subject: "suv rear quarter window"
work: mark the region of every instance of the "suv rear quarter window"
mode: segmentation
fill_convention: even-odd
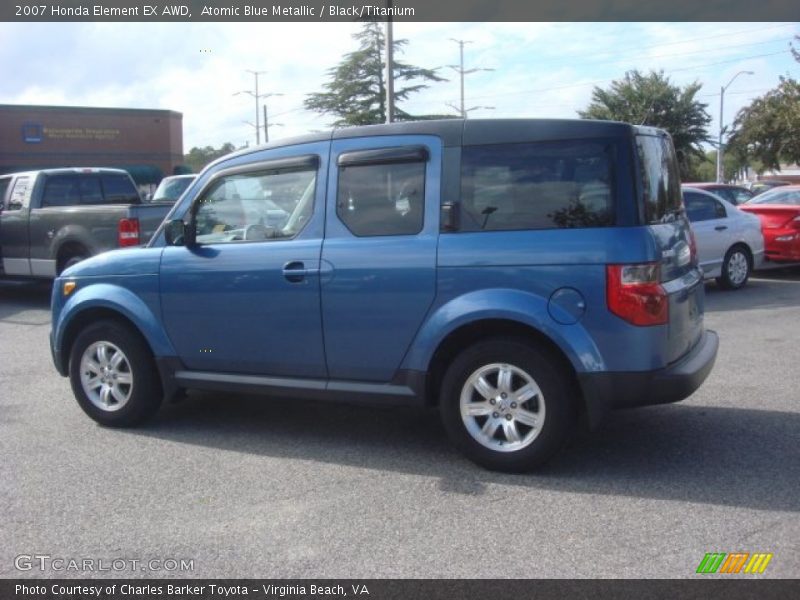
[[[682,210],[682,197],[676,156],[669,138],[661,136],[639,134],[635,136],[642,188],[642,196],[645,222],[649,224],[663,223],[672,219]]]
[[[613,144],[604,140],[566,140],[546,142],[482,145],[464,147],[462,152],[461,195],[462,210],[461,229],[468,231],[600,227],[614,225]]]

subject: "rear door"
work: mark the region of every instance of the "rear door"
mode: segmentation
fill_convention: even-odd
[[[640,134],[635,135],[640,177],[643,219],[653,235],[660,257],[661,283],[669,297],[669,315],[667,353],[668,362],[676,361],[692,348],[703,334],[704,291],[702,275],[692,255],[692,233],[683,205],[677,161],[671,139],[665,134]]]
[[[436,254],[439,225],[439,203],[441,172],[441,144],[439,138],[428,136],[390,136],[333,141],[330,161],[325,238],[322,255],[322,309],[326,355],[330,379],[388,382],[394,375],[434,299],[436,287]]]

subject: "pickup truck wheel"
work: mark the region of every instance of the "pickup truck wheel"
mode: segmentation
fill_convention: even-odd
[[[64,260],[59,271],[59,274],[68,268],[88,258],[88,255],[82,254],[76,254]]]
[[[575,423],[575,404],[569,379],[559,364],[545,351],[524,340],[488,340],[469,347],[452,362],[443,379],[440,410],[445,428],[451,440],[468,458],[489,469],[510,472],[529,471],[542,464],[562,448]]]
[[[154,414],[160,405],[162,393],[154,362],[148,347],[139,334],[128,327],[115,321],[100,321],[82,330],[71,348],[69,370],[71,386],[80,406],[91,418],[103,425],[117,427],[133,426],[142,422]]]

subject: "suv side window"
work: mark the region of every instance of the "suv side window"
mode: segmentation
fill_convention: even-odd
[[[667,138],[649,135],[636,135],[636,145],[639,161],[645,212],[645,223],[650,224],[662,223],[672,220],[681,210],[682,196],[681,192],[677,161],[675,154]]]
[[[317,170],[293,168],[289,169],[230,174],[219,178],[205,193],[195,206],[194,215],[198,243],[212,244],[294,238],[302,229],[312,216]]]
[[[414,157],[407,158],[408,162],[386,162],[382,164],[340,164],[339,171],[337,201],[337,216],[352,234],[359,237],[402,235],[415,235],[422,231],[424,213],[425,159],[427,155],[421,153]]]
[[[603,140],[566,140],[560,141],[469,146],[462,149],[461,192],[462,219],[460,229],[468,231],[602,227],[614,225],[613,178],[613,146]]]

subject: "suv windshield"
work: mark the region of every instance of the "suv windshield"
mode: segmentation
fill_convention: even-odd
[[[672,220],[682,209],[682,198],[676,157],[668,138],[654,135],[640,135],[636,135],[636,145],[639,161],[643,192],[643,200],[645,211],[645,219],[648,224],[662,223]]]

